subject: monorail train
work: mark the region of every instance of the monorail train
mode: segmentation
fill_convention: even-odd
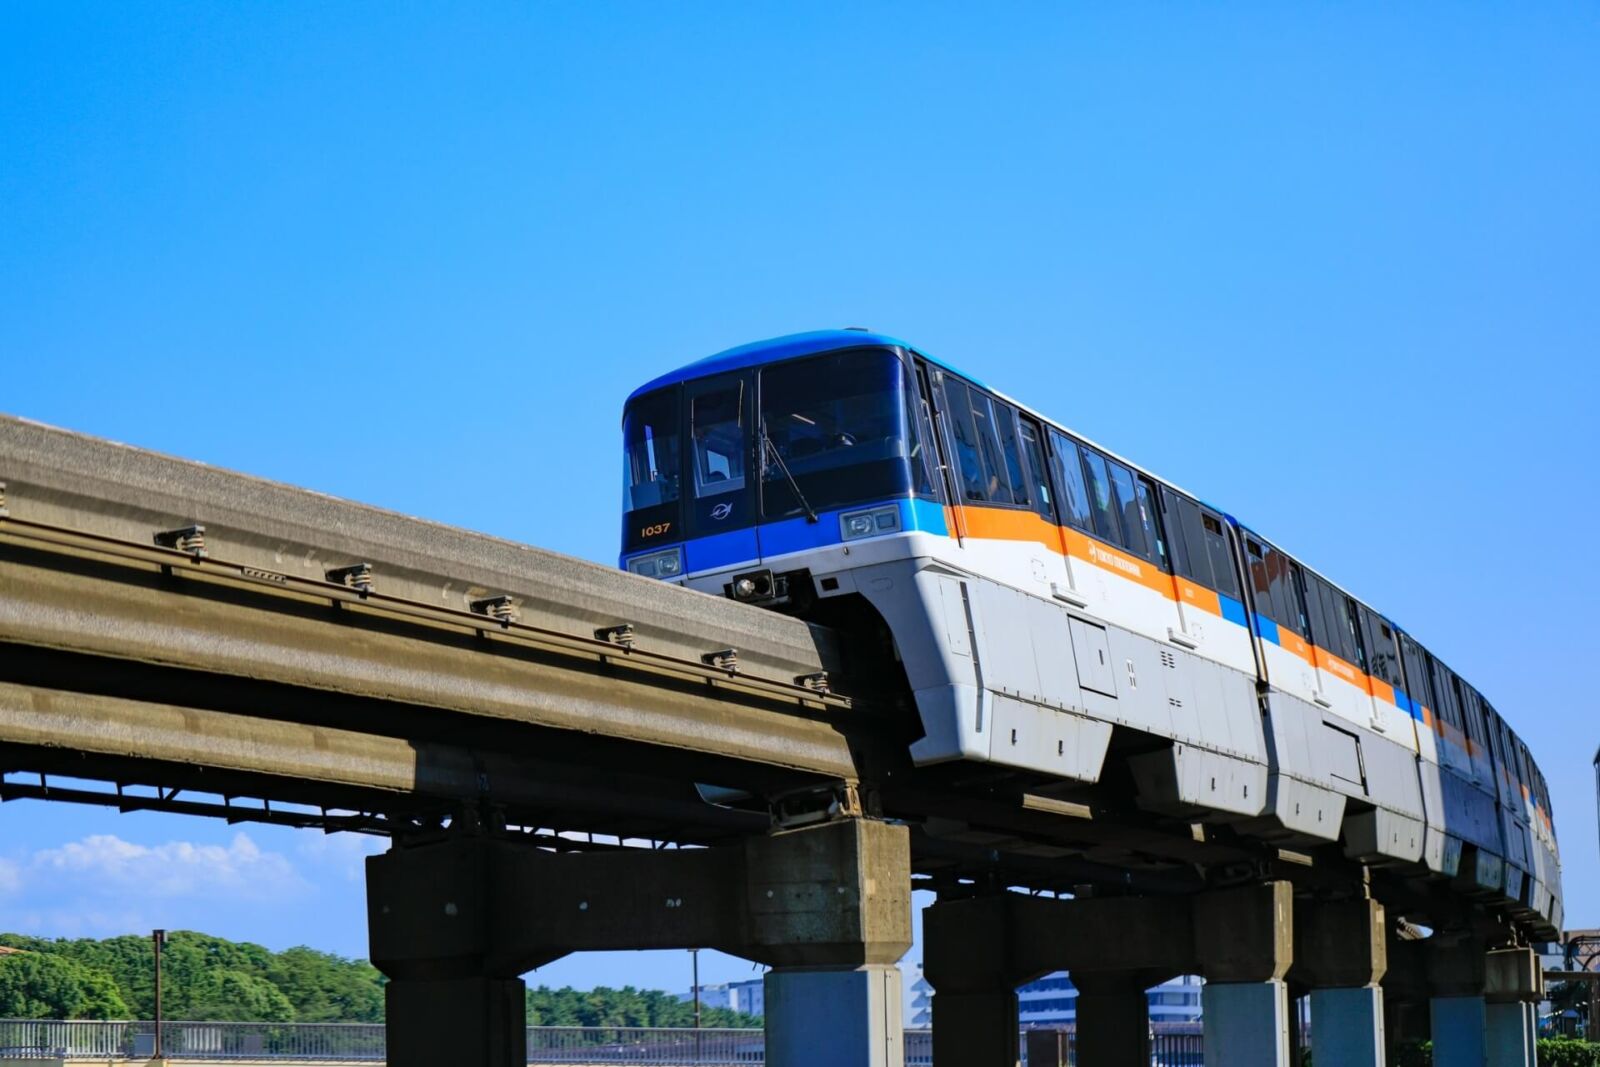
[[[630,395],[623,418],[626,457],[622,566],[634,573],[885,635],[884,652],[900,661],[921,729],[910,750],[917,765],[979,760],[1074,783],[1098,783],[1111,757],[1125,761],[1143,809],[1234,824],[1247,834],[1302,846],[1340,842],[1349,858],[1442,880],[1511,913],[1546,938],[1562,928],[1559,864],[1547,785],[1526,747],[1490,702],[1400,626],[1233,517],[901,341],[868,331],[804,333],[734,348],[653,380]]]

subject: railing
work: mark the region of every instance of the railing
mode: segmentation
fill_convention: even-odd
[[[385,1031],[382,1024],[285,1024],[250,1022],[174,1022],[162,1023],[163,1053],[172,1060],[257,1060],[382,1063],[385,1059]],[[4,1020],[0,1022],[0,1060],[45,1057],[150,1057],[156,1048],[153,1022],[49,1021]]]
[[[727,1067],[764,1064],[764,1034],[758,1029],[527,1027],[528,1064],[618,1065],[622,1067]],[[172,1061],[257,1061],[382,1064],[385,1059],[385,1033],[382,1024],[284,1024],[249,1022],[164,1022],[162,1051]],[[0,1060],[40,1058],[98,1058],[106,1060],[148,1058],[154,1051],[154,1024],[149,1022],[0,1020]],[[1160,1025],[1152,1037],[1152,1067],[1203,1067],[1203,1043],[1199,1027]],[[932,1033],[928,1030],[906,1030],[904,1035],[905,1067],[932,1067]],[[1064,1034],[1070,1058],[1075,1058],[1075,1033]]]
[[[603,1028],[568,1027],[528,1027],[528,1063],[534,1064],[703,1065],[715,1067],[764,1063],[764,1035],[761,1029]]]

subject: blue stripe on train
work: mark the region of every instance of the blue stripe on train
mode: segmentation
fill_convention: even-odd
[[[896,500],[865,503],[819,513],[817,522],[813,523],[801,516],[684,541],[686,573],[692,574],[752,564],[759,558],[768,558],[841,544],[840,515],[893,505],[898,508],[902,532],[914,530],[942,536],[949,534],[943,505],[918,498]]]
[[[1222,617],[1241,626],[1249,627],[1248,618],[1242,602],[1219,593],[1218,598]]]
[[[1255,632],[1263,639],[1281,645],[1277,624],[1272,620],[1258,613],[1255,617]]]

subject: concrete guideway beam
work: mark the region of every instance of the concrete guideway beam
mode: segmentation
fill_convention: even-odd
[[[169,577],[149,563],[118,565],[113,580],[103,566],[87,567],[73,557],[3,559],[4,597],[0,597],[0,642],[287,687],[316,693],[331,701],[375,701],[496,721],[678,750],[714,759],[846,780],[857,777],[854,753],[832,713],[740,690],[736,677],[715,687],[649,670],[630,658],[627,671],[599,662],[599,647],[557,656],[521,645],[516,635],[460,614],[435,622],[388,615],[376,601],[350,595],[339,610],[264,582],[177,566]],[[371,721],[373,730],[415,735],[416,728],[399,714]],[[159,697],[180,704],[179,693]]]
[[[1292,894],[1289,883],[1276,882],[1203,893],[1192,897],[1048,899],[1012,893],[940,901],[924,912],[924,971],[932,987],[934,1061],[941,1067],[1014,1067],[1018,1061],[1016,986],[1055,970],[1069,970],[1079,988],[1078,1035],[1080,1063],[1088,1067],[1149,1063],[1148,988],[1177,975],[1196,972],[1207,977],[1206,1039],[1209,1061],[1245,1067],[1286,1067],[1288,1060],[1288,1002],[1285,978],[1293,959]]]
[[[264,570],[320,579],[326,568],[365,561],[373,565],[377,591],[427,603],[464,605],[472,596],[512,594],[524,621],[586,635],[603,626],[633,624],[639,646],[694,659],[713,649],[737,647],[744,670],[783,679],[837,667],[833,636],[802,621],[732,601],[706,596],[599,564],[247,475],[0,414],[0,471],[12,517],[148,544],[154,532],[196,523],[204,524],[207,549],[214,555]]]
[[[576,950],[712,947],[769,965],[768,1058],[784,1067],[901,1067],[899,960],[911,943],[909,834],[904,827],[853,819],[747,839],[737,846],[556,855],[509,839],[465,836],[392,851],[368,860],[369,928],[373,963],[388,975],[391,1067],[421,1067],[447,1061],[470,1067],[522,1067],[499,1005],[509,987],[521,998],[521,973]],[[485,1038],[462,1060],[452,1042],[462,1026]],[[829,1026],[818,1027],[817,1003],[827,1006]],[[429,991],[442,993],[432,1008]]]

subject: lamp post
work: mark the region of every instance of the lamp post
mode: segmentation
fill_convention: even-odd
[[[698,1066],[702,1060],[701,1005],[700,985],[698,975],[698,948],[691,948],[692,970],[692,984],[695,1038],[695,1061]]]
[[[159,1060],[164,1055],[163,1038],[162,958],[165,938],[165,930],[156,928],[152,933],[152,938],[154,953],[154,1019],[155,1023],[154,1046],[154,1057]]]

